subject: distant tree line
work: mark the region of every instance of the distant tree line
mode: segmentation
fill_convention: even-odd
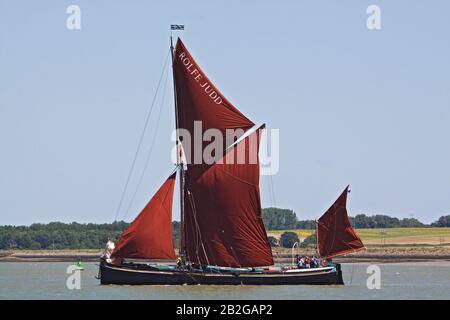
[[[98,249],[103,248],[109,239],[117,241],[123,231],[130,223],[122,221],[111,223],[99,224],[87,223],[89,224],[53,222],[46,224],[33,224],[29,226],[0,226],[0,250],[21,249]],[[429,226],[413,218],[398,219],[383,215],[368,216],[361,214],[349,219],[355,228],[381,228],[404,227],[450,227],[450,215],[441,217]],[[315,229],[315,220],[307,220],[299,221],[293,211],[288,209],[266,208],[263,212],[263,220],[267,230]],[[286,235],[279,240],[269,236],[269,241],[273,246],[282,245],[287,247],[298,240],[295,233]],[[177,249],[180,245],[179,222],[175,221],[172,224],[174,245]],[[311,237],[304,241],[315,243],[315,238]]]
[[[125,228],[128,226],[128,223],[122,221],[105,224],[96,224],[90,223],[86,224],[82,224],[74,222],[69,224],[58,222],[54,222],[47,224],[33,224],[29,226],[0,226],[0,249],[4,250],[17,248],[22,249],[57,249],[100,248],[104,247],[108,239],[117,239]]]
[[[368,216],[364,214],[360,214],[353,217],[349,217],[351,224],[356,228],[381,228],[424,227],[450,227],[450,215],[440,217],[439,220],[429,225],[423,223],[415,218],[405,218],[401,219],[384,215],[378,215]],[[289,209],[269,208],[265,208],[262,213],[265,226],[268,230],[282,230],[305,229],[315,229],[315,220],[298,220],[295,212]]]
[[[379,215],[367,216],[363,214],[360,214],[349,218],[351,223],[355,228],[359,228],[363,229],[368,228],[404,228],[420,227],[424,227],[429,226],[421,222],[417,219],[413,218],[406,218],[400,219],[392,217],[385,215]]]
[[[299,243],[300,241],[297,232],[287,231],[281,234],[279,240],[275,237],[271,236],[268,237],[269,243],[271,247],[277,247],[292,248],[295,243]],[[315,233],[314,233],[301,240],[300,248],[301,247],[305,247],[313,245],[316,245],[316,237]]]
[[[442,216],[435,222],[430,225],[433,227],[450,227],[450,215],[446,215],[448,216]]]
[[[45,249],[49,250],[64,249],[95,249],[104,248],[107,241],[110,240],[117,241],[124,230],[128,227],[129,223],[123,221],[119,221],[108,224],[96,224],[90,223],[86,224],[82,224],[74,222],[68,224],[59,222],[54,222],[47,224],[33,224],[29,226],[0,226],[0,250],[19,249]],[[179,221],[172,222],[174,246],[179,248]]]

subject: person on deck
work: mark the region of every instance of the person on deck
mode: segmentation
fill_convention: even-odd
[[[300,265],[300,257],[297,253],[297,255],[295,255],[295,260],[297,267],[298,268],[302,267]]]
[[[305,257],[303,257],[299,260],[301,261],[302,268],[306,268],[305,259]]]
[[[311,266],[311,260],[307,255],[304,261],[306,268],[310,268]]]
[[[319,267],[319,261],[316,256],[313,256],[311,260],[311,268],[315,268]]]
[[[299,269],[303,269],[304,267],[304,261],[302,257],[301,259],[299,255],[296,255],[297,265],[297,266]]]
[[[182,268],[183,262],[181,258],[182,257],[178,257],[176,260],[176,262],[177,268],[181,269]]]
[[[332,265],[332,259],[326,259],[322,260],[322,266],[324,267],[328,267],[331,263]]]

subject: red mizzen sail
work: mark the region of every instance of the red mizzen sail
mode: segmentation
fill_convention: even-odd
[[[176,172],[169,177],[152,198],[138,216],[123,233],[111,256],[115,258],[155,259],[162,259],[175,260],[175,256],[172,237],[172,209],[173,195]]]
[[[178,128],[185,129],[194,137],[194,121],[201,121],[202,130],[198,133],[202,135],[206,130],[211,128],[218,129],[222,132],[225,138],[226,133],[226,129],[242,129],[246,131],[255,125],[247,118],[224,97],[203,72],[186,48],[180,39],[178,39],[174,54],[173,67],[176,92]],[[186,158],[189,164],[194,162],[193,143],[192,141],[192,147],[186,146],[184,150]],[[234,142],[225,145],[225,149]]]
[[[343,193],[339,197],[336,201],[320,218],[317,222],[317,246],[319,255],[324,258],[329,258],[342,255],[362,249],[364,245],[352,227],[349,220],[346,207],[347,197],[349,187],[347,186]]]
[[[249,267],[273,265],[273,257],[262,219],[259,185],[259,163],[258,156],[260,129],[259,129],[232,147],[224,157],[206,169],[196,170],[198,166],[194,166],[187,171],[185,199],[186,231],[186,252],[189,260],[197,263],[231,267]],[[238,156],[241,160],[243,153],[245,157],[244,164],[238,162]]]

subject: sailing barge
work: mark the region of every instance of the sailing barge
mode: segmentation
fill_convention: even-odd
[[[259,183],[260,178],[258,152],[260,136],[264,126],[254,129],[255,125],[225,98],[202,71],[179,38],[174,49],[171,44],[177,138],[177,164],[175,172],[171,174],[137,217],[123,233],[114,249],[100,258],[99,277],[101,284],[154,285],[208,284],[221,285],[289,285],[306,284],[323,285],[344,284],[340,264],[331,264],[315,268],[299,269],[293,266],[285,267],[275,267],[271,249],[262,219]],[[317,222],[317,243],[318,255],[325,260],[362,249],[363,244],[351,226],[347,215],[346,204],[348,187],[330,208]],[[194,135],[197,121],[201,121],[201,134],[210,129],[218,129],[226,143],[223,149],[224,155],[218,155],[212,163],[189,161],[194,155],[194,147],[181,142],[180,128]],[[172,237],[172,205],[177,172],[180,181],[181,245],[178,261],[175,254]],[[228,130],[241,130],[242,134],[231,141],[227,141]],[[173,264],[141,263],[142,260],[167,260]],[[237,161],[243,152],[246,161]],[[207,146],[203,143],[201,153]]]

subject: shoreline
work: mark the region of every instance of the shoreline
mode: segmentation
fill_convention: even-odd
[[[341,263],[368,263],[372,262],[381,263],[422,262],[450,262],[450,249],[446,248],[405,248],[401,249],[397,248],[370,248],[366,250],[333,259],[334,262]],[[71,262],[75,263],[79,259],[84,262],[98,262],[103,250],[88,249],[84,250],[78,250],[28,250],[0,251],[0,262]],[[278,248],[274,248],[273,253],[275,264],[289,264],[292,260],[292,252],[290,249]],[[314,250],[309,249],[305,249],[294,253],[302,255],[315,255]]]

